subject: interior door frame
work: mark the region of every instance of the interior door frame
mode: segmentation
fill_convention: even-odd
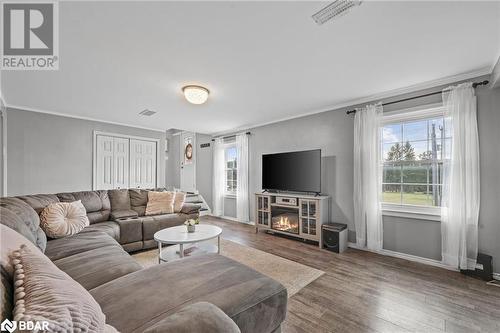
[[[193,181],[194,191],[198,192],[197,187],[197,157],[198,159],[197,140],[196,133],[189,131],[182,131],[178,133],[179,137],[179,149],[180,155],[179,176],[179,186],[182,191],[182,171],[184,167],[184,141],[183,134],[192,134],[193,142],[194,146],[193,149],[194,155],[195,153],[194,163],[192,163],[193,169]]]
[[[97,136],[100,135],[114,137],[147,141],[156,143],[156,172],[155,187],[158,187],[158,183],[160,178],[161,170],[161,162],[159,158],[160,154],[160,139],[148,137],[143,137],[103,131],[93,130],[93,141],[92,169],[92,190],[96,190],[97,186]],[[129,150],[131,149],[129,144]],[[131,152],[129,151],[129,156]],[[129,162],[130,164],[130,156]]]

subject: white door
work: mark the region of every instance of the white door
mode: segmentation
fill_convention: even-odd
[[[114,144],[113,137],[100,135],[96,135],[96,190],[105,190],[114,189],[113,172],[114,165],[113,156]]]
[[[181,137],[180,144],[180,160],[181,164],[180,169],[180,187],[182,191],[189,192],[194,192],[196,189],[196,153],[195,134],[191,132],[184,132],[179,136]]]
[[[121,138],[113,137],[113,164],[114,162],[113,171],[114,188],[129,188],[129,139],[125,138]]]
[[[156,188],[156,155],[157,153],[156,142],[147,141],[131,139],[130,142],[130,187],[135,188]]]

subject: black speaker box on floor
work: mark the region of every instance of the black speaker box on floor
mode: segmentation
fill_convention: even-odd
[[[476,270],[461,270],[462,273],[466,275],[482,279],[482,280],[489,281],[493,280],[493,279],[492,256],[480,253],[478,253],[477,259]]]

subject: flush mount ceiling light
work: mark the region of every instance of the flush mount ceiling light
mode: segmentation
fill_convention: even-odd
[[[201,86],[193,85],[189,85],[184,87],[183,86],[182,90],[187,101],[193,104],[197,104],[197,105],[205,103],[207,101],[209,93],[209,90]]]
[[[362,1],[360,0],[338,0],[331,3],[313,15],[311,16],[317,24],[321,25],[332,19],[340,17],[346,14],[353,7],[361,5]]]

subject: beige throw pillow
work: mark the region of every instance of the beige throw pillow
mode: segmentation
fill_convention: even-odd
[[[184,192],[175,192],[174,207],[174,212],[176,213],[180,212],[185,201],[186,195],[186,193]]]
[[[148,200],[145,214],[146,216],[150,215],[167,214],[174,212],[174,203],[175,193],[170,191],[164,192],[149,191],[148,194]]]
[[[14,295],[15,305],[13,313],[14,321],[29,321],[48,322],[48,332],[102,332],[109,331],[109,326],[105,324],[105,317],[99,305],[84,288],[65,273],[59,269],[45,256],[39,251],[34,251],[23,245],[11,254],[12,263],[15,267],[14,276],[14,284],[15,288]]]
[[[89,225],[89,221],[86,214],[86,210],[80,200],[67,203],[64,202],[52,203],[43,210],[40,215],[40,225],[41,227],[48,237],[55,238],[59,238],[75,234],[81,231],[84,227]]]

